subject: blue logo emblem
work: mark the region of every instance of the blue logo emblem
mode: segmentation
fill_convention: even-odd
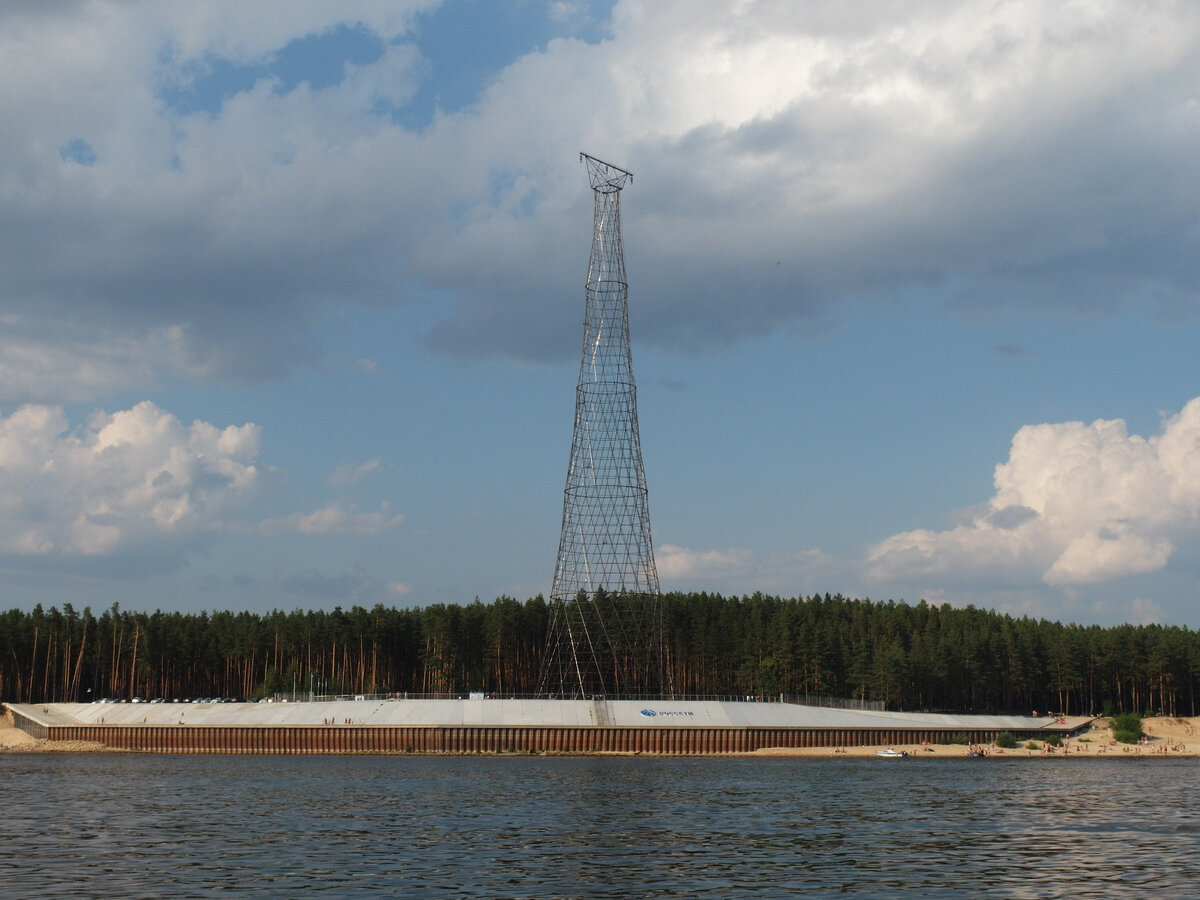
[[[655,717],[657,713],[653,710],[649,709],[644,709],[640,711],[642,716],[651,717]]]

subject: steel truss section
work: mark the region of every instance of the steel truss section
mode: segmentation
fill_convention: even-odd
[[[550,623],[542,680],[544,693],[560,696],[604,696],[659,695],[664,692],[660,590],[651,541],[647,489],[641,451],[629,329],[627,285],[621,233],[620,192],[634,178],[630,172],[582,153],[594,196],[594,224],[585,296],[584,332],[571,448],[564,498],[561,536],[551,594]]]

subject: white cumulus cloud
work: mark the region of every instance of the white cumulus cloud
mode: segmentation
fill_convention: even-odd
[[[656,565],[659,575],[664,579],[682,580],[743,573],[752,561],[753,555],[750,551],[741,549],[713,550],[696,551],[670,544],[664,544],[656,550]]]
[[[946,531],[916,530],[894,535],[870,550],[865,571],[872,583],[994,583],[1018,586],[1037,581],[1056,587],[1091,584],[1164,569],[1179,544],[1200,540],[1200,397],[1163,423],[1161,433],[1148,437],[1129,433],[1123,420],[1025,425],[1013,438],[1008,460],[995,468],[995,495],[983,506],[967,511],[966,521]]]
[[[21,555],[91,556],[138,550],[161,541],[178,541],[219,527],[222,515],[255,488],[258,472],[254,464],[261,438],[256,424],[221,428],[199,420],[187,426],[149,401],[127,410],[94,414],[83,428],[71,429],[61,406],[26,405],[0,420],[0,552]]]

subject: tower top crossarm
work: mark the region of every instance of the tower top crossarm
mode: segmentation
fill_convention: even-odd
[[[605,193],[619,191],[628,183],[632,182],[633,173],[582,152],[579,159],[586,163],[592,189]]]

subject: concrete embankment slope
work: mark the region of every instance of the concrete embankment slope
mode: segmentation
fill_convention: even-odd
[[[933,742],[950,734],[961,734],[976,742],[989,742],[1002,730],[1021,736],[1068,734],[1088,726],[1090,719],[1074,718],[1064,721],[1042,717],[917,714],[832,709],[791,704],[702,701],[510,700],[402,700],[297,703],[115,704],[9,704],[16,726],[37,739],[95,741],[110,747],[157,752],[204,753],[431,753],[520,752],[706,754],[749,752],[769,747],[824,747]]]

